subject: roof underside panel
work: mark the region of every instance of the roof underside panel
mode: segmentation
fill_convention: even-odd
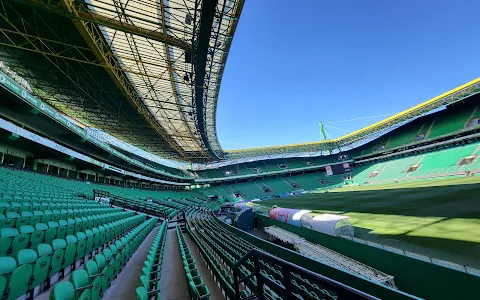
[[[215,118],[219,87],[228,52],[244,1],[214,0],[143,1],[139,0],[93,0],[83,1],[7,0],[0,9],[0,53],[7,65],[28,81],[36,94],[57,109],[88,126],[98,128],[126,142],[163,157],[201,162],[215,159],[223,154],[216,137]],[[198,71],[203,78],[201,86],[195,86]],[[208,46],[204,51],[199,51],[197,47],[203,40]],[[212,28],[200,37],[200,28]],[[198,100],[198,91],[202,92]]]
[[[61,17],[53,17],[43,11],[30,9],[15,3],[6,2],[0,11],[0,52],[1,58],[6,64],[29,82],[36,94],[61,111],[85,124],[104,130],[126,141],[149,149],[158,154],[171,156],[176,154],[172,151],[164,152],[166,141],[155,132],[151,126],[134,111],[103,67],[98,64],[94,54],[69,20]]]

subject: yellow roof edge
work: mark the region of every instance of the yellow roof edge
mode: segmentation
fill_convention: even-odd
[[[356,131],[347,134],[331,141],[337,142],[342,140],[348,137],[359,133],[363,131],[366,131],[372,128],[388,122],[426,106],[447,96],[475,84],[480,82],[480,77],[469,82],[451,90],[433,98],[406,110],[380,121]]]
[[[224,151],[230,153],[252,152],[257,151],[279,150],[281,149],[294,147],[311,146],[330,143],[335,142],[340,142],[345,139],[349,137],[360,133],[389,122],[414,111],[426,106],[430,104],[454,93],[461,90],[480,82],[480,77],[473,80],[458,87],[448,91],[442,94],[417,105],[411,108],[368,126],[340,137],[332,140],[328,140],[313,142],[294,144],[290,144],[279,146],[271,146],[265,147],[251,148],[232,150]]]
[[[242,149],[228,150],[224,152],[231,153],[240,152],[255,151],[273,149],[279,149],[293,147],[308,146],[312,146],[320,144],[329,143],[333,141],[331,140],[322,140],[324,141],[311,142],[294,144],[290,144],[279,146],[269,146],[267,147],[249,148]]]

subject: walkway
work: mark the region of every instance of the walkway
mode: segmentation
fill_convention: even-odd
[[[162,265],[161,282],[161,286],[160,291],[162,300],[183,300],[190,299],[190,296],[184,270],[177,237],[175,229],[169,229],[167,233],[164,257]]]
[[[220,289],[217,284],[214,280],[213,277],[194,243],[188,234],[184,234],[185,240],[193,256],[196,265],[199,272],[203,279],[205,284],[209,291],[211,300],[216,300],[225,299]]]
[[[118,275],[111,285],[106,291],[102,298],[104,300],[128,300],[135,299],[135,291],[139,284],[139,279],[141,275],[144,262],[146,258],[155,237],[159,229],[159,225],[157,225],[140,245]]]

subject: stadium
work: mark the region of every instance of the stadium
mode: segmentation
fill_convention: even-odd
[[[321,123],[322,141],[224,151],[217,135],[217,107],[222,79],[237,28],[251,20],[241,18],[245,0],[184,0],[180,1],[98,0],[2,0],[0,7],[0,165],[0,299],[72,300],[123,299],[299,299],[479,299],[480,275],[480,77],[451,90],[439,90],[437,96],[363,128],[331,139]]]

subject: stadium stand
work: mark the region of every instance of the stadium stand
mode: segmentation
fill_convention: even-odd
[[[286,287],[285,271],[286,266],[281,267],[282,263],[278,260],[269,260],[268,255],[260,257],[258,267],[254,267],[253,258],[239,264],[244,257],[256,250],[262,250],[262,243],[254,244],[231,231],[228,230],[212,216],[199,210],[191,209],[187,212],[188,227],[189,233],[192,237],[213,274],[226,297],[230,298],[234,297],[236,288],[240,290],[243,299],[262,290],[267,299],[285,299],[289,296]],[[332,282],[316,280],[300,269],[292,269],[289,273],[288,282],[292,284],[291,295],[296,299],[340,299],[344,298],[355,299],[359,297],[356,293],[339,289]],[[246,281],[238,284],[233,279],[237,273]],[[387,290],[391,295],[395,294],[394,290]]]
[[[400,290],[405,287],[427,299],[443,298],[448,279],[455,277],[445,294],[448,299],[475,299],[478,280],[467,265],[452,277],[452,264],[403,255],[370,241],[348,236],[324,235],[319,231],[305,233],[301,227],[288,228],[288,215],[281,222],[267,216],[262,201],[309,192],[338,197],[330,205],[340,208],[345,201],[331,190],[349,185],[375,185],[444,177],[478,176],[480,172],[480,83],[478,79],[390,118],[339,138],[319,142],[223,152],[216,135],[215,116],[224,64],[245,1],[187,1],[126,4],[119,11],[115,0],[85,5],[77,1],[43,1],[8,1],[0,27],[4,36],[1,44],[0,83],[0,299],[66,300],[129,299],[224,299],[291,299],[418,299]],[[358,199],[355,215],[383,214],[383,210],[371,211],[375,203]],[[438,243],[471,243],[469,236]],[[375,230],[366,226],[359,228],[365,235],[377,236]],[[121,295],[113,293],[120,285],[127,292]],[[166,280],[175,276],[177,285],[165,284]],[[268,230],[262,223],[276,221]],[[137,64],[133,73],[129,61]],[[419,218],[407,214],[398,218]],[[121,21],[130,20],[127,27]]]
[[[20,186],[13,175],[2,168],[2,181],[7,184],[2,185],[3,208],[6,215],[2,214],[1,243],[2,247],[0,259],[4,268],[3,272],[2,279],[5,283],[1,292],[6,299],[15,299],[24,294],[33,294],[35,288],[48,284],[76,268],[75,265],[91,258],[97,249],[103,249],[104,253],[112,251],[105,248],[110,247],[119,251],[124,248],[125,254],[130,252],[130,247],[127,243],[135,233],[155,223],[153,218],[145,222],[145,216],[134,216],[134,212],[123,212],[119,209],[106,207],[94,202],[79,198],[70,191],[43,184],[29,184],[29,180],[23,181]],[[65,282],[56,286],[53,292],[52,299],[57,299],[56,294],[70,293],[78,282],[71,283]],[[103,254],[96,254],[94,260],[101,258]],[[90,291],[85,291],[85,297],[89,298]],[[27,174],[30,179],[36,175]],[[107,273],[111,277],[115,273]],[[4,176],[7,172],[11,176]],[[74,280],[76,276],[69,276]],[[73,273],[79,274],[78,270]]]
[[[184,239],[183,234],[178,225],[177,224],[176,229],[177,238],[179,243],[186,279],[188,283],[191,298],[196,299],[209,299],[209,292],[207,287],[205,286],[204,281],[201,277],[189,248]]]
[[[425,178],[440,177],[450,175],[464,175],[464,171],[478,170],[478,164],[474,163],[470,164],[460,165],[461,160],[465,157],[472,156],[476,157],[476,150],[480,145],[477,143],[446,149],[444,149],[428,153],[405,157],[383,162],[376,163],[372,165],[366,165],[361,168],[355,169],[354,174],[354,182],[359,183],[370,183],[391,182],[401,180],[411,180]]]
[[[155,300],[160,300],[160,283],[165,244],[166,233],[168,226],[167,221],[163,221],[151,246],[151,247],[147,257],[144,262],[144,266],[142,269],[142,274],[139,279],[141,285],[135,290],[137,300],[144,300],[151,299],[153,296]]]

